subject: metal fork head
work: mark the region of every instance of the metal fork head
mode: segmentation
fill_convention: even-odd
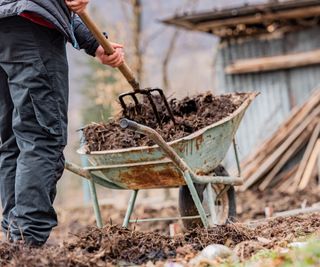
[[[158,92],[161,98],[161,100],[165,105],[167,111],[171,120],[172,120],[175,125],[176,123],[173,114],[173,113],[167,100],[162,89],[156,88],[152,89],[140,89],[133,92],[125,93],[120,95],[119,98],[120,106],[121,104],[125,116],[128,116],[128,106],[125,101],[124,99],[128,97],[133,99],[135,106],[134,110],[135,109],[137,113],[141,113],[141,104],[138,99],[136,95],[138,94],[145,95],[147,98],[152,108],[154,114],[156,118],[159,125],[162,126],[162,122],[161,118],[154,101],[152,93],[154,92]]]

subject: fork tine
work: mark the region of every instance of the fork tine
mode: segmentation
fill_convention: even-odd
[[[121,106],[123,110],[124,115],[127,116],[127,106],[124,100],[124,97],[128,94],[120,94],[118,98]]]
[[[166,109],[168,112],[170,117],[174,124],[176,124],[176,122],[173,113],[167,100],[164,94],[163,90],[158,88],[152,89],[148,88],[150,89],[140,89],[133,92],[124,93],[118,96],[119,100],[119,101],[122,107],[124,115],[128,117],[128,106],[125,101],[124,98],[128,96],[129,98],[129,96],[133,99],[135,106],[134,105],[134,110],[137,114],[141,113],[141,104],[138,99],[136,95],[137,94],[141,94],[146,96],[151,106],[157,121],[160,127],[162,127],[162,123],[160,115],[157,109],[157,107],[153,99],[152,91],[153,92],[158,92],[161,98],[162,102],[164,102]]]
[[[152,94],[151,94],[150,90],[142,90],[139,92],[136,93],[140,93],[146,95],[150,103],[157,120],[158,124],[159,124],[161,128],[162,126],[162,124],[161,119],[155,104],[152,98]]]
[[[130,95],[134,101],[136,106],[140,106],[140,103],[137,97],[136,96],[137,93],[135,92],[131,93]]]
[[[159,93],[162,99],[165,104],[165,105],[170,117],[174,124],[176,124],[176,122],[171,108],[170,107],[170,106],[166,98],[162,89],[156,88],[154,89],[150,89],[150,91],[155,91]]]
[[[128,96],[128,97],[130,96],[133,100],[135,104],[135,110],[138,110],[140,106],[139,100],[137,98],[135,94],[137,93],[134,92],[128,92],[130,93],[126,93],[119,95],[118,100],[119,98],[120,106],[121,104],[123,111],[124,109],[124,113],[127,117],[128,107],[125,102],[124,99],[124,98]]]
[[[124,106],[126,106],[126,104],[125,104],[123,99],[125,98],[123,97],[130,96],[131,96],[135,103],[135,105],[139,105],[140,104],[136,96],[134,96],[138,93],[136,92],[131,92],[127,93],[124,93],[119,95],[119,97],[118,97],[121,104],[121,106],[123,102]]]

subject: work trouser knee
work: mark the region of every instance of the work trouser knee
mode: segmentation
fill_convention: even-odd
[[[7,86],[0,86],[0,95],[5,95],[7,99],[6,107],[1,108],[5,115],[1,118],[5,123],[3,127],[9,130],[8,135],[2,134],[7,130],[0,130],[1,136],[6,142],[2,142],[0,149],[0,163],[4,168],[0,175],[0,187],[7,183],[6,189],[1,190],[2,203],[6,211],[3,222],[3,228],[7,228],[11,239],[23,239],[32,244],[41,245],[46,241],[52,229],[57,223],[57,217],[52,205],[56,194],[56,183],[61,176],[64,168],[63,150],[67,140],[68,71],[65,47],[65,39],[62,34],[54,30],[45,28],[18,17],[0,19],[0,66],[3,76],[7,76]],[[6,145],[12,146],[12,152],[6,148]],[[5,173],[12,174],[5,177]]]

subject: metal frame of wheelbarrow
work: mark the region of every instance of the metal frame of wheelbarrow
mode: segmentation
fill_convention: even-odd
[[[238,169],[239,177],[221,176],[197,175],[192,170],[186,163],[163,139],[155,130],[124,118],[120,123],[121,128],[127,128],[147,136],[156,143],[179,170],[182,174],[200,216],[177,217],[173,218],[166,218],[166,220],[181,219],[189,219],[200,218],[205,228],[209,226],[208,218],[197,192],[194,183],[201,184],[207,184],[207,192],[208,196],[209,212],[213,221],[213,225],[215,223],[214,219],[215,215],[213,194],[211,184],[239,185],[243,185],[243,180],[240,176],[240,167],[235,140],[233,138],[233,145]],[[65,168],[89,180],[90,189],[92,197],[93,205],[98,227],[102,227],[103,225],[95,185],[95,183],[111,189],[125,189],[104,179],[93,173],[95,171],[103,170],[105,166],[98,166],[84,167],[82,168],[72,163],[67,162]],[[163,220],[164,218],[158,218],[138,220],[130,220],[139,190],[133,190],[133,191],[129,200],[128,206],[123,223],[123,227],[128,227],[129,222],[142,222]]]

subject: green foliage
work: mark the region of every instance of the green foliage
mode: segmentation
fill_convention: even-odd
[[[302,248],[294,249],[289,255],[292,261],[292,266],[301,267],[308,266],[320,266],[320,243],[318,239],[307,242],[309,243],[306,246]]]
[[[223,267],[315,267],[320,266],[320,243],[318,238],[309,239],[309,240],[305,246],[298,248],[294,248],[290,249],[286,252],[277,250],[267,250],[267,249],[259,251],[248,260],[244,262],[233,263],[229,262],[222,263],[214,266]]]
[[[271,250],[264,249],[259,251],[254,255],[252,256],[251,260],[254,261],[266,259],[266,258],[273,259],[277,258],[278,254],[276,251],[272,250]]]

